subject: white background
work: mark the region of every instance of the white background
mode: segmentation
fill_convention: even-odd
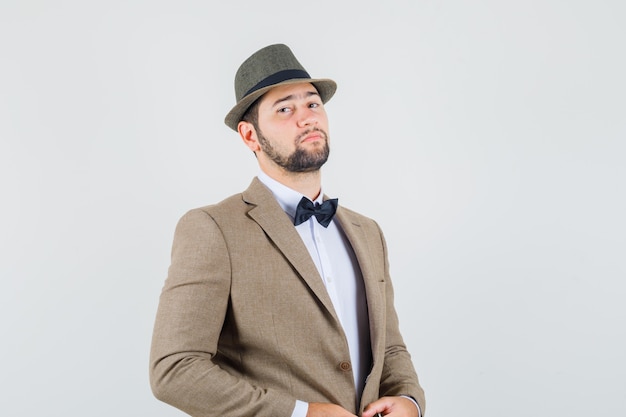
[[[0,0],[0,359],[0,414],[4,416],[182,416],[180,412],[153,398],[148,385],[148,350],[159,293],[167,272],[172,234],[178,218],[188,209],[218,201],[245,188],[258,168],[253,157],[222,119],[234,103],[232,80],[241,61],[267,43],[287,43],[313,76],[334,78],[340,89],[327,106],[331,124],[332,156],[324,171],[324,189],[343,204],[378,220],[387,236],[402,328],[427,396],[427,416],[626,416],[626,220],[626,167],[626,3],[619,0],[444,1],[321,1],[311,2],[238,1],[36,1]]]

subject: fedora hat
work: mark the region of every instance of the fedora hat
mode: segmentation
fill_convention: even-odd
[[[326,103],[335,93],[337,85],[332,79],[313,79],[295,57],[290,48],[283,44],[275,44],[263,48],[257,51],[241,64],[236,74],[234,83],[235,89],[236,104],[227,115],[224,120],[226,125],[236,131],[238,124],[247,110],[255,101],[272,88],[283,85],[308,82],[314,85],[320,95],[322,102]]]

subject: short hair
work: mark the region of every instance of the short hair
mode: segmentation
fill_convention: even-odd
[[[262,95],[250,105],[242,116],[241,120],[250,123],[258,130],[258,122],[259,106],[261,101]]]

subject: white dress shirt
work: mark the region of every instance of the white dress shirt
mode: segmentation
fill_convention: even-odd
[[[354,401],[358,408],[358,402],[371,366],[371,355],[369,325],[365,292],[361,271],[351,246],[337,221],[333,219],[327,228],[320,225],[314,215],[310,219],[295,227],[311,256],[323,281],[336,313],[344,331],[349,350],[357,396]],[[258,178],[273,194],[284,211],[293,219],[299,202],[304,195],[278,182],[260,170]],[[308,407],[306,402],[298,401],[291,417],[305,417]],[[313,203],[323,202],[323,192]]]

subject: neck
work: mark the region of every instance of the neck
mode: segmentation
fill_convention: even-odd
[[[313,201],[319,196],[321,189],[321,171],[319,170],[308,172],[289,172],[282,169],[268,169],[268,167],[261,166],[262,171],[273,179],[290,188],[304,195]]]

